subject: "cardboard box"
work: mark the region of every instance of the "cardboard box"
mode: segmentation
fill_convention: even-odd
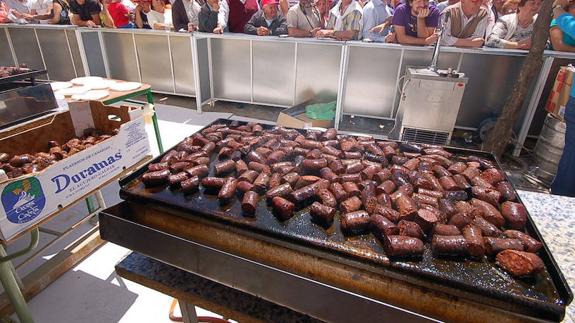
[[[548,98],[546,106],[546,110],[553,115],[562,121],[565,113],[565,107],[569,99],[571,91],[575,69],[573,66],[569,65],[570,66],[562,66],[557,74],[553,88]]]
[[[10,154],[34,153],[47,150],[47,141],[54,140],[62,144],[73,138],[82,136],[84,129],[93,127],[108,134],[119,127],[119,133],[100,143],[90,147],[54,164],[40,172],[0,182],[0,239],[7,241],[53,215],[63,208],[73,203],[150,155],[149,141],[145,130],[143,110],[126,107],[113,107],[105,106],[99,102],[76,102],[70,105],[70,111],[55,114],[8,131],[0,132],[0,146],[3,152]]]
[[[309,128],[314,127],[325,128],[329,128],[333,127],[334,121],[332,120],[317,120],[308,118],[305,113],[305,106],[310,103],[306,103],[301,105],[296,106],[283,110],[279,115],[276,123],[283,126],[295,128]]]

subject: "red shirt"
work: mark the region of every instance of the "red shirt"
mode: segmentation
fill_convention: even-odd
[[[110,3],[108,6],[108,10],[113,20],[116,27],[122,27],[128,25],[130,21],[128,16],[129,12],[127,8],[120,2],[116,2],[118,3]]]

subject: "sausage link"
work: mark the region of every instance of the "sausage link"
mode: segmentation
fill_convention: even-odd
[[[466,241],[469,254],[473,257],[480,258],[484,256],[485,252],[484,237],[483,239],[482,231],[479,227],[469,224],[464,227],[462,231],[463,231],[463,235]]]
[[[495,255],[504,250],[512,249],[513,250],[524,251],[524,247],[520,240],[516,239],[500,238],[488,237],[484,238],[486,249],[487,254],[491,255]]]
[[[400,220],[398,224],[399,232],[400,235],[414,237],[423,240],[425,236],[424,232],[418,224],[412,221]]]
[[[291,187],[288,183],[284,183],[266,192],[266,200],[271,201],[274,197],[279,196],[284,197],[284,198],[289,195],[293,191]]]
[[[198,190],[200,184],[200,180],[199,177],[195,176],[185,180],[180,183],[181,189],[184,194],[188,194],[194,192]]]
[[[341,215],[340,220],[341,230],[346,234],[356,235],[357,234],[361,234],[365,232],[369,229],[370,222],[370,218],[369,214],[365,211],[361,210],[362,211],[356,211],[348,213]]]
[[[511,229],[520,230],[524,228],[527,221],[527,210],[522,204],[508,201],[501,204],[500,209],[501,207],[501,214],[505,219],[507,224]]]
[[[544,267],[544,262],[536,254],[514,250],[504,250],[496,256],[496,264],[515,277],[530,276],[543,271]]]
[[[310,215],[312,219],[319,223],[323,225],[330,226],[333,222],[336,211],[334,207],[327,206],[318,202],[314,202],[310,208]]]
[[[280,219],[284,221],[289,219],[294,216],[293,215],[294,210],[295,206],[293,203],[279,196],[277,196],[272,199],[272,204],[275,216],[276,214]]]
[[[254,215],[256,211],[259,199],[259,194],[253,191],[247,191],[244,195],[242,200],[241,207],[243,212],[248,215]]]
[[[222,202],[229,202],[231,198],[235,196],[238,181],[237,180],[232,178],[228,178],[225,182],[223,186],[221,188],[218,195],[218,199]]]
[[[432,253],[437,256],[459,256],[466,255],[468,251],[466,239],[462,236],[445,236],[435,235],[432,239],[431,245]]]
[[[370,217],[370,227],[372,232],[376,237],[382,241],[385,236],[395,235],[399,235],[399,228],[391,221],[387,218],[380,214],[372,214]]]
[[[232,160],[227,160],[222,162],[216,163],[214,167],[215,173],[216,176],[220,176],[231,172],[235,170],[236,163]]]
[[[516,230],[507,230],[503,232],[506,237],[509,238],[520,240],[524,247],[525,251],[534,253],[538,251],[538,250],[542,248],[542,243],[538,241],[529,235],[523,232]]]
[[[162,185],[168,183],[170,172],[167,168],[163,170],[153,172],[149,172],[142,175],[142,179],[143,183],[147,186],[157,186]]]
[[[458,236],[462,234],[458,227],[454,225],[451,225],[438,223],[434,225],[433,232],[434,235],[449,236]]]
[[[423,255],[424,249],[424,245],[421,239],[412,237],[396,235],[385,236],[384,245],[384,250],[387,256],[392,257],[410,257],[419,256]]]

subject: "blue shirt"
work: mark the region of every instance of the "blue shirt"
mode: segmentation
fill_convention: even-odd
[[[557,18],[552,20],[551,27],[558,26],[563,32],[563,42],[568,45],[575,46],[575,17],[568,13],[566,13],[561,15]],[[575,86],[572,86],[571,91],[571,97],[575,97]]]
[[[377,42],[385,42],[385,37],[389,32],[391,25],[391,20],[388,28],[381,33],[374,33],[370,32],[370,29],[385,22],[386,19],[393,16],[394,10],[391,6],[385,3],[381,0],[372,0],[364,6],[363,11],[363,25],[362,38],[368,38]]]

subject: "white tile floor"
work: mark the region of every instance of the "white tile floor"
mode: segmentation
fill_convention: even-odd
[[[45,289],[28,303],[34,319],[40,323],[84,323],[120,322],[157,323],[171,322],[168,317],[171,297],[118,277],[114,271],[114,266],[130,251],[122,247],[107,242],[105,245]],[[199,114],[192,110],[167,106],[157,105],[157,110],[161,135],[164,148],[167,149],[204,126],[219,118],[229,118],[231,114],[214,112]],[[43,263],[59,250],[89,230],[91,226],[86,224],[71,236],[35,257],[27,264],[17,270],[22,277]],[[54,230],[61,230],[72,223],[86,211],[82,201],[75,207],[51,221],[44,226]],[[108,207],[119,202],[118,192],[119,188],[117,184],[112,184],[104,189],[103,193]],[[8,246],[8,252],[20,249],[28,243],[29,237],[25,237]],[[154,155],[158,153],[153,136],[153,129],[150,124],[148,132],[152,138],[151,145]],[[46,234],[41,234],[40,247],[55,238]],[[218,316],[213,313],[197,308],[198,315]],[[16,266],[24,260],[20,259],[15,261]],[[176,315],[181,313],[176,309]]]

